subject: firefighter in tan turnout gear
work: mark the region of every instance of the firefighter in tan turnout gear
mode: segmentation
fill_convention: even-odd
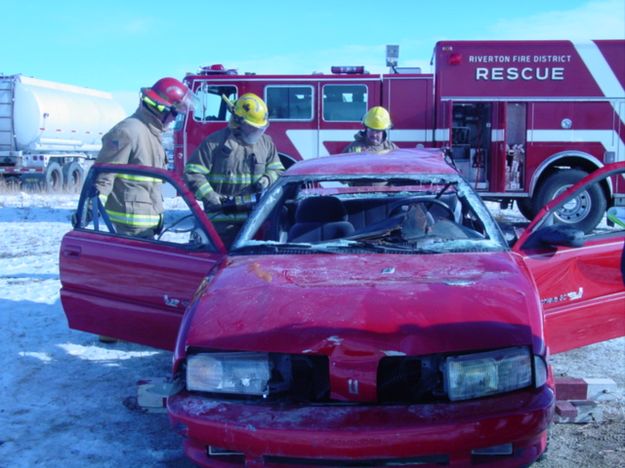
[[[164,130],[175,118],[177,114],[187,112],[193,103],[192,94],[186,85],[173,78],[162,78],[149,88],[142,88],[139,106],[134,114],[114,126],[102,139],[102,148],[95,163],[132,164],[162,168],[166,168],[166,158],[161,138]],[[163,205],[160,190],[160,180],[138,175],[102,173],[96,181],[96,186],[107,213],[117,232],[121,234],[140,237],[151,238],[157,233],[162,222]]]
[[[208,136],[194,152],[185,168],[185,176],[187,184],[198,200],[203,201],[204,207],[225,245],[229,247],[249,213],[260,193],[276,180],[284,169],[272,140],[265,132],[268,126],[268,110],[264,101],[255,94],[247,93],[239,97],[234,104],[224,98],[230,109],[231,115],[228,126]]]
[[[386,153],[398,148],[395,144],[388,139],[388,133],[392,125],[391,119],[387,110],[381,106],[374,106],[365,115],[362,122],[365,128],[357,133],[354,137],[355,141],[346,147],[342,153],[361,152],[367,152],[379,154]]]

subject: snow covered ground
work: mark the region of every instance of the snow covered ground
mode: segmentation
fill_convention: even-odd
[[[161,378],[170,375],[171,353],[127,343],[101,344],[96,336],[68,329],[59,298],[58,254],[61,238],[70,228],[69,219],[77,203],[77,195],[38,195],[21,193],[17,194],[0,194],[0,357],[0,467],[61,466],[68,468],[90,466],[106,467],[129,466],[182,467],[192,465],[183,457],[182,438],[171,429],[166,414],[145,413],[136,407],[137,380],[152,377]],[[618,401],[609,406],[610,427],[603,424],[588,425],[576,432],[561,425],[554,426],[548,456],[539,466],[605,466],[609,460],[623,460],[625,435],[625,339],[618,339],[554,356],[555,374],[583,377],[610,377],[618,383]],[[513,210],[497,211],[497,215],[508,220],[519,219]],[[566,447],[572,442],[578,444],[576,451]],[[615,457],[601,458],[601,450]],[[598,444],[597,438],[604,440],[603,450]]]

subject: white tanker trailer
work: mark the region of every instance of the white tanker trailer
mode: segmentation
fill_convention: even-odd
[[[18,75],[0,75],[0,185],[13,186],[24,183],[35,183],[48,190],[57,191],[62,189],[75,190],[82,184],[85,161],[95,158],[101,146],[101,136],[127,115],[120,104],[113,100],[111,93]]]

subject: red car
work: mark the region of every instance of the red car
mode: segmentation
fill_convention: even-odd
[[[625,335],[624,229],[617,208],[586,206],[611,215],[588,235],[571,227],[569,198],[587,203],[593,190],[609,193],[624,180],[625,161],[600,169],[548,205],[515,242],[508,239],[469,184],[436,153],[400,149],[388,155],[339,155],[302,162],[291,167],[263,196],[228,253],[211,224],[182,182],[169,172],[136,166],[94,166],[85,182],[73,229],[61,243],[61,300],[71,328],[173,350],[176,391],[167,401],[171,420],[186,437],[185,452],[196,463],[209,466],[256,465],[384,466],[402,464],[521,466],[533,462],[544,450],[556,399],[547,354]],[[166,210],[162,230],[153,240],[119,236],[92,188],[96,176],[104,171],[161,178]]]

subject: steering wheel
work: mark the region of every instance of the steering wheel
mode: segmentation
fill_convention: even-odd
[[[435,221],[428,209],[433,205],[442,207],[446,214],[446,217],[450,220],[455,221],[455,215],[452,209],[444,202],[438,199],[407,198],[409,199],[400,200],[390,205],[389,210],[389,217],[398,216],[407,213],[412,205],[422,205],[422,207],[433,225]]]
[[[175,229],[176,226],[180,224],[189,219],[194,218],[194,214],[192,213],[180,218],[170,225],[168,226],[159,233],[156,240],[161,240],[164,234],[168,232],[179,233],[187,233],[192,231],[197,227],[194,222],[189,228],[179,229]]]

